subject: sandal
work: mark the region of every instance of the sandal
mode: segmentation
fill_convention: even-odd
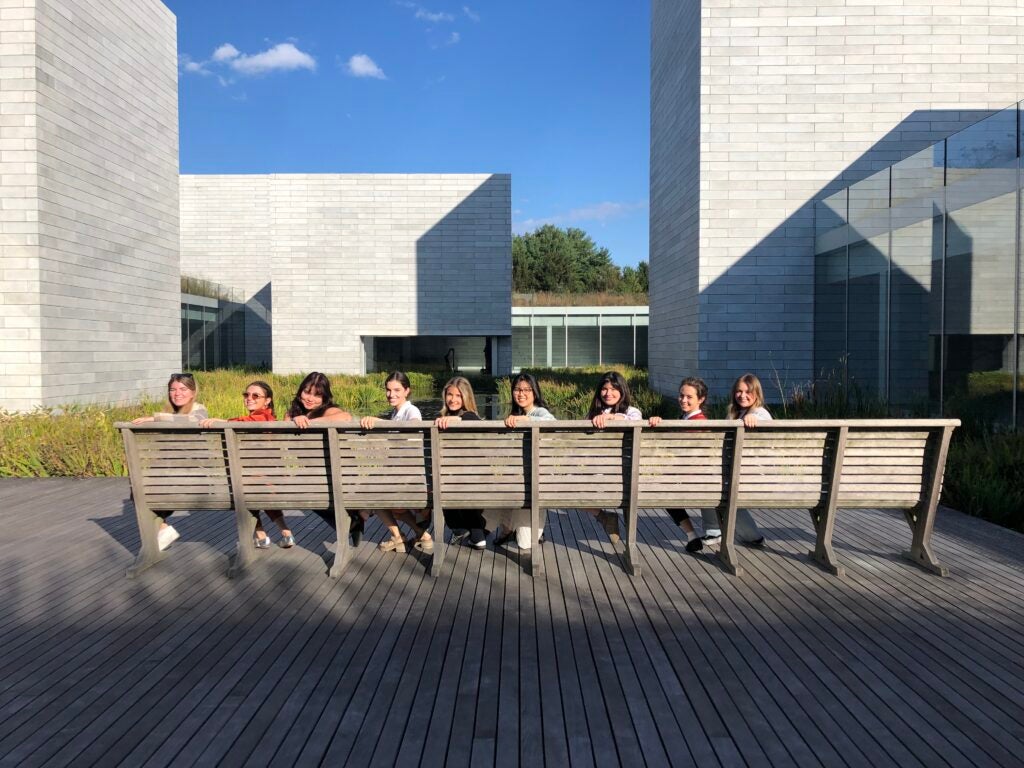
[[[401,539],[390,538],[381,542],[378,546],[379,551],[384,552],[397,552],[404,553],[406,550],[406,542]]]
[[[414,547],[418,550],[424,552],[432,552],[434,548],[434,544],[433,539],[428,539],[426,540],[420,539],[415,542]]]

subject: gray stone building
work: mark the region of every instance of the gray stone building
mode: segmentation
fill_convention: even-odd
[[[968,5],[952,0],[924,4],[902,0],[874,4],[804,0],[652,0],[650,254],[651,288],[649,357],[652,382],[664,392],[672,392],[681,375],[700,374],[721,394],[738,374],[751,370],[767,380],[778,376],[786,388],[813,380],[814,205],[835,192],[1020,99],[1024,77],[1024,13],[1020,4],[979,0]]]
[[[67,402],[109,402],[162,392],[167,374],[180,366],[179,292],[178,130],[176,20],[159,0],[0,0],[0,375],[0,408],[15,410]]]
[[[240,290],[245,307],[245,362],[271,365],[277,373],[316,370],[350,373],[411,364],[444,366],[446,353],[453,350],[461,366],[507,372],[511,366],[511,178],[505,174],[282,174],[274,175],[182,175],[181,180],[181,260],[183,273]]]

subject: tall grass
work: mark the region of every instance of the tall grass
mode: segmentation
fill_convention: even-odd
[[[126,469],[121,437],[113,427],[114,422],[127,421],[162,410],[164,401],[141,398],[137,404],[118,406],[70,405],[60,408],[41,408],[29,413],[14,414],[0,411],[0,477],[93,477],[126,475]],[[273,387],[278,418],[283,418],[303,374],[284,375],[241,369],[195,372],[199,394],[198,401],[206,406],[212,418],[231,418],[245,414],[241,394],[252,380],[264,380]],[[388,410],[383,387],[386,372],[363,376],[335,375],[330,377],[334,396],[339,405],[357,415],[373,415]],[[435,393],[435,379],[427,374],[409,373],[413,400],[431,398]]]

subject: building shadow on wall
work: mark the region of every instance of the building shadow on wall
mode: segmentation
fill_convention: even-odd
[[[456,369],[491,372],[492,347],[496,342],[500,370],[511,366],[511,234],[510,175],[492,173],[416,240],[415,257],[414,313],[399,308],[398,316],[411,318],[414,327],[405,335],[363,337],[367,370],[411,366],[447,372]],[[396,301],[409,294],[398,281],[395,285]],[[436,195],[447,194],[443,176]]]
[[[944,202],[941,180],[934,199],[923,197],[928,212],[919,217],[928,233],[915,249],[920,261],[890,263],[893,210],[889,209],[889,180],[873,189],[872,175],[925,150],[937,142],[1002,110],[919,110],[910,114],[852,163],[824,185],[699,294],[698,364],[713,393],[726,393],[738,374],[754,371],[763,381],[769,402],[778,402],[798,388],[826,384],[837,376],[846,385],[853,380],[877,391],[877,383],[891,380],[890,358],[898,352],[899,388],[922,399],[938,385],[927,378],[941,351],[941,286],[955,283],[957,303],[946,307],[945,321],[966,327],[969,334],[974,252],[973,240],[942,213]],[[841,292],[836,285],[819,285],[817,306],[815,302],[815,208],[854,183],[861,197],[851,214],[849,252]],[[849,309],[856,309],[861,321],[840,334],[838,325]],[[879,344],[894,337],[899,336],[896,350]],[[769,308],[773,316],[759,316],[758,307]],[[952,163],[970,163],[963,157],[950,159]],[[826,348],[814,351],[818,341],[825,341]],[[930,169],[941,179],[942,167]]]

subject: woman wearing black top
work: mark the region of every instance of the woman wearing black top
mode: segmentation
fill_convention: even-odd
[[[470,383],[465,377],[457,376],[446,382],[443,392],[444,402],[440,415],[434,422],[439,429],[445,429],[451,424],[461,421],[480,421],[473,391]],[[484,549],[486,545],[486,536],[485,521],[481,510],[462,509],[464,510],[446,510],[444,514],[448,525],[453,531],[452,541],[467,541],[468,545],[477,549]]]

